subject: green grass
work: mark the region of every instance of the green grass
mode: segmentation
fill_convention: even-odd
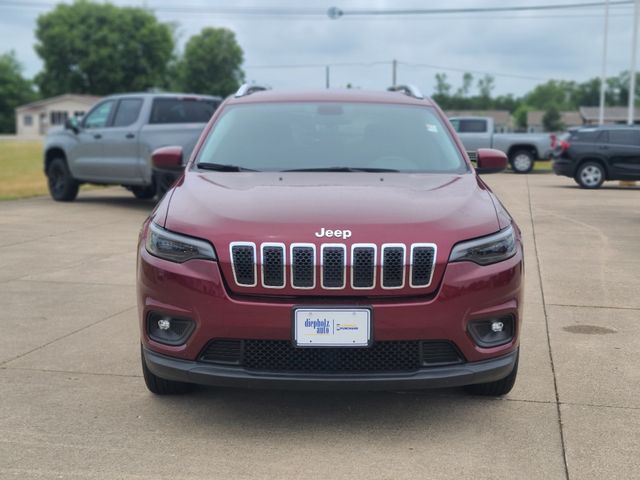
[[[23,198],[48,194],[46,179],[43,172],[42,141],[30,141],[0,140],[0,200]]]
[[[534,171],[545,172],[551,172],[552,170],[552,162],[549,160],[540,160],[535,162]]]

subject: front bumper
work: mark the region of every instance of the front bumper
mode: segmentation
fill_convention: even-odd
[[[205,260],[192,260],[183,264],[176,264],[151,256],[141,243],[138,253],[138,301],[144,358],[150,370],[160,377],[179,381],[217,385],[284,388],[315,388],[398,389],[444,387],[487,382],[503,378],[510,373],[518,350],[522,304],[523,256],[521,246],[514,257],[499,263],[482,267],[469,262],[449,263],[435,294],[419,297],[361,297],[341,298],[336,296],[296,297],[257,297],[234,295],[228,291],[217,263]],[[373,341],[448,341],[460,351],[462,362],[454,365],[427,367],[399,373],[345,374],[293,374],[285,370],[274,372],[258,366],[247,369],[241,366],[219,366],[198,361],[204,348],[212,339],[267,340],[292,340],[291,314],[293,308],[308,305],[332,307],[364,307],[373,309]],[[151,311],[180,318],[190,318],[196,323],[193,332],[183,345],[166,345],[153,340],[148,334],[145,320]],[[514,334],[510,342],[494,347],[484,348],[475,343],[468,331],[468,322],[511,315],[514,320]]]
[[[322,390],[401,390],[435,388],[448,388],[500,380],[511,373],[517,360],[518,350],[514,350],[506,355],[483,361],[447,366],[425,368],[414,372],[406,373],[336,374],[315,374],[262,372],[250,371],[240,367],[231,367],[178,359],[162,355],[143,347],[143,360],[151,372],[164,379],[213,386],[251,388]]]

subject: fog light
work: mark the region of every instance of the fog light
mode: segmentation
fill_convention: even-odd
[[[195,322],[188,318],[182,318],[174,317],[156,312],[149,312],[147,319],[147,331],[150,338],[157,342],[169,345],[181,345],[185,343],[195,328]]]
[[[159,330],[167,330],[171,327],[171,323],[169,319],[165,318],[163,318],[157,321]]]
[[[469,322],[468,327],[468,332],[478,346],[486,348],[494,347],[508,343],[512,340],[515,332],[514,317],[510,315],[504,317],[476,320]]]

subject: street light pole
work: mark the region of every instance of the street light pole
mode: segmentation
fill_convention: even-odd
[[[602,125],[604,124],[605,96],[606,90],[606,66],[607,54],[608,32],[609,3],[609,0],[606,0],[605,6],[604,25],[604,40],[603,45],[602,66],[600,88],[599,117],[599,124]]]
[[[325,70],[325,75],[326,89],[329,89],[330,87],[330,66],[328,65],[326,65]]]
[[[640,0],[635,0],[634,5],[633,27],[631,53],[631,62],[630,73],[629,90],[628,113],[627,123],[630,125],[634,125],[635,115],[635,97],[636,75],[636,55],[637,45],[638,23],[640,15]]]
[[[392,63],[392,86],[394,86],[395,87],[397,83],[397,61],[395,58]]]

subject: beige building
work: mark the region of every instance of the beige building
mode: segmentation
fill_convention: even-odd
[[[514,126],[510,112],[507,110],[448,110],[444,112],[447,117],[468,117],[472,116],[493,118],[495,127],[495,132],[498,133],[512,132]]]
[[[527,114],[527,131],[530,133],[537,133],[544,132],[543,119],[546,112],[544,111],[529,111]],[[579,111],[563,111],[558,113],[560,113],[561,121],[565,128],[575,127],[583,125],[583,119]]]
[[[47,131],[51,127],[63,126],[66,120],[72,116],[82,116],[101,98],[96,96],[71,94],[62,95],[30,103],[16,108],[16,135],[20,137],[33,137],[46,135]]]
[[[604,123],[611,123],[626,124],[628,119],[628,111],[627,107],[606,107],[604,110]],[[586,107],[582,106],[579,111],[585,125],[597,125],[599,121],[599,107]],[[640,112],[638,108],[636,108],[634,113],[635,113],[634,123],[636,124],[640,123]]]

